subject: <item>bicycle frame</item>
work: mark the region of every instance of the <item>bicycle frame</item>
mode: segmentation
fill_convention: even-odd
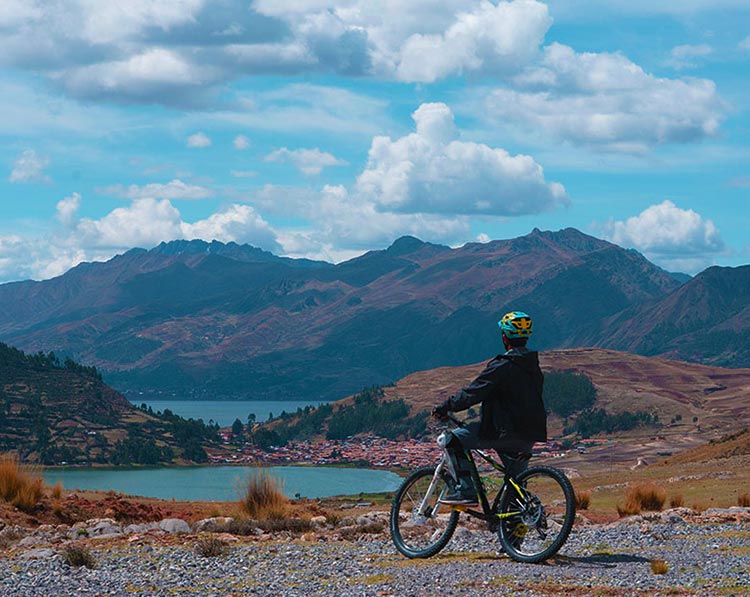
[[[520,511],[516,512],[496,513],[500,499],[509,486],[515,491],[522,500],[526,499],[526,491],[509,475],[505,466],[480,450],[475,450],[466,450],[466,454],[471,464],[471,475],[479,496],[482,512],[477,511],[464,506],[455,506],[451,508],[487,522],[490,531],[494,531],[501,520],[519,515]],[[503,475],[503,482],[490,504],[484,484],[480,477],[473,455],[475,452],[494,469]],[[424,498],[418,510],[419,515],[424,516],[428,501],[432,495],[434,488],[444,469],[448,468],[451,475],[456,478],[448,453],[443,443],[443,455],[436,468],[435,473]],[[448,419],[463,427],[463,422],[448,414]],[[436,510],[439,506],[439,501]]]

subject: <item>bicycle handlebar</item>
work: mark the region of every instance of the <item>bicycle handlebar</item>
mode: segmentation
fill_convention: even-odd
[[[452,413],[446,413],[444,417],[440,417],[440,419],[444,420],[448,420],[450,421],[459,427],[463,427],[462,428],[466,426],[464,422],[451,414]]]

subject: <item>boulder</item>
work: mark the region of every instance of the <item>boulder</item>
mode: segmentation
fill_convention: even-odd
[[[160,529],[170,534],[189,534],[191,531],[190,527],[186,521],[176,518],[164,519],[159,524]]]
[[[194,533],[207,532],[215,533],[225,531],[234,520],[232,517],[214,517],[198,521],[193,526]]]
[[[86,529],[88,537],[114,536],[124,533],[121,525],[113,519],[109,518],[105,518],[103,519],[94,519],[87,521],[87,525]]]
[[[160,528],[159,523],[153,522],[138,524],[133,524],[127,525],[124,529],[124,533],[129,534],[140,534],[147,533],[151,531],[156,530],[162,532]]]
[[[313,516],[310,520],[311,525],[313,529],[322,529],[327,527],[327,520],[326,516],[318,515],[320,516]]]

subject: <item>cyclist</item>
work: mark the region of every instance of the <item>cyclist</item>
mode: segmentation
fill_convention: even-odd
[[[455,473],[456,483],[452,491],[441,500],[444,504],[474,506],[478,505],[477,492],[471,477],[471,464],[466,454],[469,449],[495,449],[510,473],[517,474],[526,469],[534,442],[547,440],[546,414],[542,398],[543,375],[539,366],[538,353],[527,348],[526,344],[532,332],[532,320],[525,312],[513,311],[504,315],[498,323],[506,352],[493,358],[474,381],[455,395],[434,408],[432,414],[438,418],[444,418],[448,412],[463,411],[481,402],[481,420],[451,431],[450,440],[446,446]]]

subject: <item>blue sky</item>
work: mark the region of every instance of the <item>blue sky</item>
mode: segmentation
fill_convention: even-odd
[[[454,246],[570,226],[640,251],[665,269],[695,273],[712,264],[734,266],[750,262],[750,111],[750,6],[745,0],[595,1],[357,0],[133,0],[120,6],[94,0],[3,0],[0,15],[0,282],[55,277],[81,261],[106,259],[135,246],[149,248],[166,239],[199,238],[248,243],[285,255],[339,261],[388,244],[403,233]]]

